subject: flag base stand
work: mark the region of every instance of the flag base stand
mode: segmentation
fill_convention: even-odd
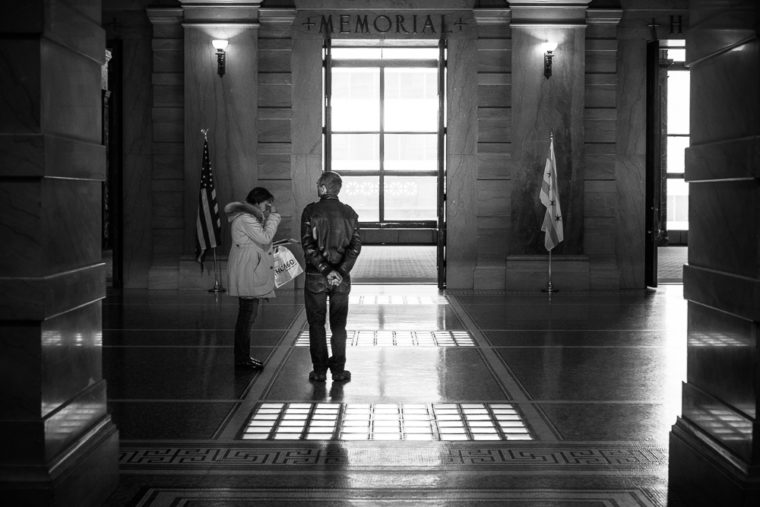
[[[214,286],[210,289],[209,288],[208,292],[213,293],[221,293],[226,292],[226,289],[224,288],[219,280],[215,280]]]
[[[553,288],[552,281],[552,273],[551,269],[552,259],[551,250],[549,250],[548,276],[548,280],[546,288],[542,289],[541,291],[550,295],[559,291]]]
[[[550,294],[559,292],[559,290],[553,288],[551,280],[548,280],[546,288],[542,289],[541,288],[541,292]]]
[[[210,293],[222,293],[227,291],[223,286],[220,280],[220,270],[218,266],[217,258],[216,253],[216,247],[213,248],[214,260],[214,271],[215,277],[214,286],[207,291]]]

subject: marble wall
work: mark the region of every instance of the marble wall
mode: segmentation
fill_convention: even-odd
[[[272,8],[251,0],[234,9],[220,4],[188,2],[180,8],[149,8],[153,29],[153,155],[149,286],[153,288],[202,287],[209,281],[192,262],[201,145],[199,123],[212,123],[210,145],[220,206],[242,197],[248,187],[260,183],[274,192],[284,216],[281,237],[297,236],[300,210],[314,198],[313,184],[322,166],[320,66],[321,37],[306,33],[300,15],[349,6],[378,14],[378,9],[461,9],[471,21],[467,37],[456,38],[449,47],[448,144],[448,252],[450,288],[537,289],[543,286],[546,258],[540,228],[542,208],[537,199],[540,176],[548,148],[548,131],[555,130],[562,206],[565,217],[565,240],[556,250],[555,263],[568,262],[556,273],[567,273],[567,288],[584,289],[640,288],[644,286],[644,180],[645,50],[651,18],[664,27],[671,12],[682,13],[686,0],[674,0],[634,9],[634,2],[623,2],[623,9],[596,9],[579,0],[564,10],[528,2],[512,7],[473,7],[472,2],[449,2],[434,6],[415,1],[373,5],[371,12],[352,3],[329,1]],[[209,49],[214,24],[242,15],[257,18],[258,28],[248,26],[239,42],[231,41],[227,57],[227,76],[216,77],[213,51]],[[554,76],[543,78],[543,58],[536,46],[551,32],[561,38],[554,61]],[[562,21],[559,28],[545,21]]]
[[[760,95],[760,42],[758,38],[760,7],[755,1],[693,0],[690,5],[690,28],[687,38],[687,62],[691,70],[691,145],[686,152],[686,176],[690,189],[689,262],[684,271],[684,296],[689,300],[687,381],[684,385],[682,415],[672,429],[670,445],[670,503],[674,505],[753,505],[760,502],[760,445],[757,420],[760,383],[756,368],[760,358],[760,186]]]
[[[538,199],[550,142],[550,134],[554,134],[554,146],[564,234],[564,241],[552,252],[559,255],[581,253],[583,249],[583,132],[585,53],[585,25],[567,28],[555,28],[524,26],[512,27],[513,80],[512,85],[513,151],[511,210],[511,228],[509,252],[516,255],[545,253],[544,234],[540,229],[545,209]],[[558,43],[553,61],[551,78],[545,79],[543,51],[539,48],[543,41],[549,39]]]
[[[227,11],[232,17],[195,11],[204,8],[186,4],[184,8],[184,142],[185,150],[184,197],[184,227],[182,245],[182,253],[192,255],[195,250],[196,222],[203,143],[202,129],[208,129],[209,148],[216,187],[216,193],[221,215],[225,203],[243,200],[257,180],[257,157],[258,43],[257,12],[253,9]],[[222,77],[217,74],[217,57],[211,43],[211,39],[225,39],[230,42],[226,50],[226,72]],[[222,246],[217,253],[226,255],[229,248],[229,232],[226,222],[222,216]]]
[[[0,219],[5,238],[0,260],[0,381],[0,443],[4,450],[0,463],[0,483],[4,501],[16,505],[100,505],[114,488],[118,479],[118,434],[106,411],[106,388],[101,369],[101,301],[105,294],[105,270],[101,260],[100,197],[105,168],[105,149],[102,143],[101,98],[101,67],[105,61],[105,32],[100,26],[100,1],[92,0],[72,4],[56,0],[41,2],[6,2],[0,28],[0,56],[5,70],[0,75],[0,138]]]

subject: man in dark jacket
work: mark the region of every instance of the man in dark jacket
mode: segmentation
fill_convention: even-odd
[[[338,197],[342,184],[340,176],[334,172],[324,172],[316,183],[320,200],[306,206],[301,217],[301,239],[306,262],[305,305],[309,326],[310,348],[313,370],[309,375],[309,381],[325,382],[328,367],[332,373],[332,380],[343,382],[351,380],[351,373],[345,369],[346,355],[346,326],[351,285],[350,273],[361,250],[361,243],[357,213],[349,206],[341,202]],[[330,301],[329,306],[332,356],[328,358],[325,327],[328,297]]]

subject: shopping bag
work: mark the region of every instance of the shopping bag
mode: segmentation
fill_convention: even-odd
[[[276,246],[274,249],[274,262],[275,286],[278,288],[291,281],[304,271],[290,250],[283,246]]]

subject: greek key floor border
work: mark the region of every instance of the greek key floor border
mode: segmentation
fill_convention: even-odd
[[[229,489],[149,488],[135,505],[142,507],[153,506],[183,505],[187,502],[223,501],[256,505],[267,501],[286,502],[307,502],[311,505],[319,504],[332,505],[349,503],[353,505],[375,505],[379,503],[397,505],[449,505],[454,501],[457,505],[484,502],[503,504],[509,502],[516,502],[522,505],[536,504],[542,506],[556,503],[591,504],[607,507],[653,507],[661,504],[653,500],[646,490],[628,488],[595,490],[575,489],[493,489],[485,490],[436,488],[432,489],[406,488],[402,490],[396,489],[332,488],[328,489],[318,488],[291,488],[287,490],[275,489]]]
[[[480,446],[472,444],[452,445],[403,445],[399,444],[379,445],[374,441],[372,445],[325,442],[309,445],[283,445],[279,442],[268,445],[243,445],[235,441],[234,445],[196,446],[186,444],[171,446],[137,446],[123,445],[120,452],[120,465],[122,472],[148,470],[172,470],[211,469],[240,470],[274,467],[337,467],[353,470],[421,469],[456,470],[487,467],[505,468],[514,467],[520,471],[532,470],[539,472],[553,469],[577,472],[585,471],[621,473],[627,471],[639,473],[643,470],[667,466],[667,449],[653,446],[627,445],[564,445],[553,446],[534,444],[516,445]]]

